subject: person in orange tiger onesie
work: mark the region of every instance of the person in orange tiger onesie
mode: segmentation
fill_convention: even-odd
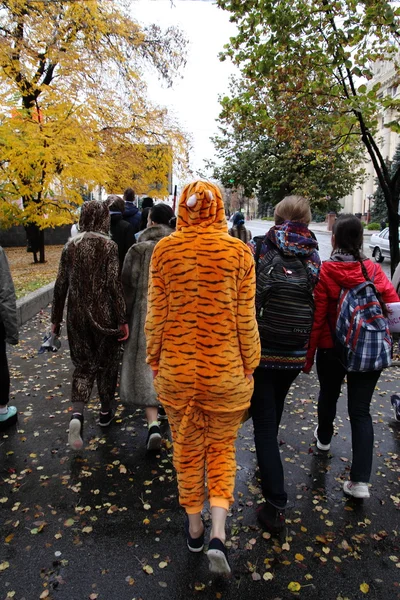
[[[220,188],[206,181],[195,181],[184,188],[179,205],[176,232],[158,242],[153,254],[150,269],[148,309],[145,329],[147,340],[147,361],[153,370],[155,388],[168,416],[174,445],[174,463],[177,473],[180,503],[187,513],[186,532],[188,549],[200,553],[204,544],[204,526],[201,515],[205,498],[205,475],[207,470],[208,494],[211,508],[212,528],[208,554],[211,572],[230,573],[225,544],[225,524],[228,508],[232,502],[236,469],[234,444],[244,411],[249,407],[253,389],[252,373],[260,362],[260,345],[254,305],[255,291],[255,270],[251,252],[242,242],[228,234]]]

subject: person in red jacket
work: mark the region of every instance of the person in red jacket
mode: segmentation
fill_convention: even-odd
[[[396,291],[380,267],[362,255],[363,231],[361,221],[353,215],[341,215],[333,226],[332,239],[333,251],[329,260],[323,263],[320,273],[320,278],[315,290],[315,309],[314,320],[304,372],[309,373],[313,365],[316,350],[316,365],[320,388],[318,403],[318,425],[315,430],[317,448],[324,451],[329,451],[334,429],[333,423],[336,415],[336,407],[343,380],[347,374],[348,406],[352,435],[352,462],[349,481],[345,481],[343,488],[346,494],[359,498],[368,498],[370,494],[368,486],[372,465],[373,443],[373,428],[370,410],[372,394],[382,371],[354,372],[347,372],[338,357],[333,336],[336,327],[337,305],[342,288],[350,289],[367,280],[372,280],[381,299],[384,303],[400,301]]]

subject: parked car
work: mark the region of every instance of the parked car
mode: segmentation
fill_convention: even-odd
[[[389,235],[389,228],[384,228],[381,232],[372,234],[369,243],[369,247],[372,251],[372,255],[376,262],[380,263],[383,262],[384,258],[390,258]]]

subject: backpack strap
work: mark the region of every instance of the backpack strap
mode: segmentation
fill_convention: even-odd
[[[258,265],[262,247],[265,237],[266,236],[258,236],[253,239],[256,239],[256,241],[255,258],[254,256],[255,263],[256,273],[257,271]]]

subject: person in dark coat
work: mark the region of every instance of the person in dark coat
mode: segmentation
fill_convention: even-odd
[[[138,208],[135,204],[135,191],[131,188],[127,188],[124,193],[124,197],[125,209],[123,217],[126,221],[132,225],[134,229],[134,233],[137,233],[139,230],[141,218],[141,214]]]
[[[129,249],[135,242],[135,234],[133,226],[123,218],[125,207],[124,200],[117,195],[111,195],[106,199],[109,204],[110,218],[110,229],[111,239],[117,244],[118,248],[119,262],[121,271],[126,254]]]
[[[39,262],[37,255],[40,251],[41,246],[44,242],[44,232],[39,228],[37,224],[33,223],[29,223],[23,227],[26,233],[27,241],[27,252],[32,252],[33,254],[34,264]]]
[[[17,314],[15,292],[9,265],[4,251],[0,246],[0,431],[2,431],[17,421],[17,408],[8,404],[9,400],[10,378],[6,352],[6,343],[14,345],[18,344],[18,333]]]
[[[154,205],[154,199],[148,196],[142,199],[142,204],[141,206],[142,210],[146,208],[152,208]]]
[[[84,406],[89,400],[95,379],[96,379],[101,406],[99,425],[104,427],[110,424],[115,414],[115,393],[119,364],[119,343],[128,339],[129,331],[126,318],[126,308],[119,273],[118,247],[110,238],[110,216],[107,202],[91,201],[83,203],[79,225],[80,233],[67,242],[62,252],[57,278],[55,283],[51,319],[53,333],[57,332],[62,321],[65,302],[68,294],[67,319],[67,329],[71,358],[75,368],[72,377],[72,416],[70,421],[68,443],[75,451],[83,447],[82,435]]]
[[[233,227],[229,229],[229,234],[234,237],[241,239],[244,243],[248,243],[252,239],[252,235],[250,231],[244,225],[245,221],[244,216],[241,212],[237,212],[234,216],[233,221]]]

